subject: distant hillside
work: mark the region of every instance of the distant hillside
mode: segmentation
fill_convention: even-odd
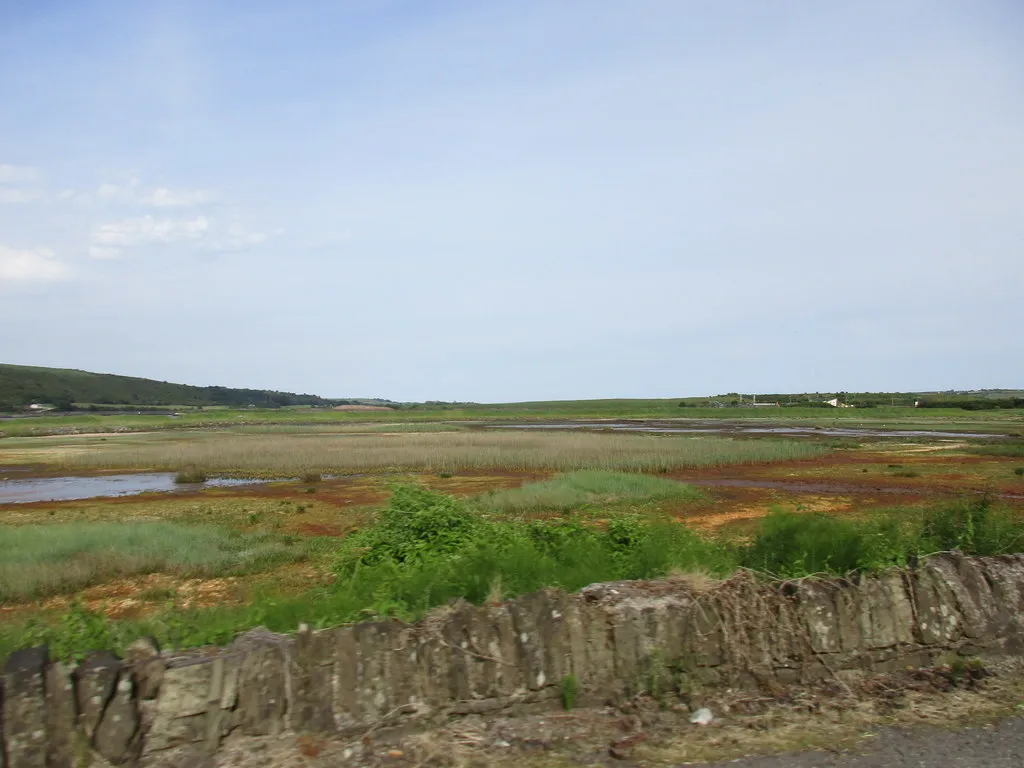
[[[314,395],[262,390],[229,388],[216,386],[200,387],[125,376],[61,369],[0,364],[0,410],[18,409],[33,403],[51,404],[65,410],[72,404],[151,406],[189,406],[278,407],[294,405],[319,405],[330,406],[363,401],[327,399]]]

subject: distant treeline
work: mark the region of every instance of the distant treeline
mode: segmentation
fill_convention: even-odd
[[[777,404],[782,407],[819,408],[827,409],[833,407],[828,401],[835,399],[841,404],[862,408],[872,408],[882,406],[896,406],[930,408],[962,409],[974,411],[1024,408],[1024,396],[996,394],[1004,391],[963,394],[939,393],[856,393],[840,392],[836,393],[790,394],[767,393],[754,395],[731,393],[710,398],[691,398],[680,402],[679,407],[713,407],[717,406],[738,407],[756,405]]]
[[[917,406],[923,408],[958,408],[971,411],[1024,408],[1024,397],[1013,397],[1011,398],[953,398],[949,399],[923,398],[918,401]]]
[[[367,402],[359,400],[326,399],[315,395],[253,389],[216,386],[200,387],[126,376],[93,373],[82,371],[0,364],[0,410],[18,410],[35,403],[51,405],[61,410],[72,410],[78,403],[99,406],[125,406],[144,407],[177,406],[204,407],[211,406],[273,408],[292,406],[329,406]]]

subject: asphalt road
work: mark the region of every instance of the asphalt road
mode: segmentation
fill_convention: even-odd
[[[931,728],[885,729],[859,753],[840,754],[827,752],[795,753],[769,757],[758,757],[713,763],[709,766],[736,768],[1024,768],[1024,718],[1014,717],[991,726],[949,730]]]

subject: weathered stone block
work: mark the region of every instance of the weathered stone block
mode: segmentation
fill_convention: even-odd
[[[130,668],[139,699],[153,699],[157,697],[163,677],[165,662],[161,657],[159,647],[155,640],[151,638],[139,638],[126,648],[125,661]]]
[[[78,667],[74,673],[76,694],[79,716],[79,723],[87,739],[92,743],[96,729],[99,725],[104,711],[114,692],[123,665],[121,660],[111,652],[103,651],[90,654]]]
[[[292,727],[299,732],[330,732],[335,729],[333,680],[335,661],[333,653],[334,637],[331,632],[313,632],[307,630],[296,633],[294,651],[296,672],[293,682],[294,700],[292,710]]]
[[[914,642],[914,611],[903,580],[902,573],[897,571],[891,571],[864,578],[860,585],[861,599],[861,613],[860,622],[863,641],[865,649],[881,649]]]
[[[283,645],[265,645],[252,648],[245,653],[239,665],[237,688],[236,723],[246,735],[278,735],[285,729],[284,717],[287,707],[286,672],[287,648]]]
[[[125,669],[120,674],[112,695],[95,730],[93,741],[97,752],[113,764],[121,764],[132,760],[138,753],[138,740],[140,720],[134,696],[134,689],[130,670]]]
[[[156,700],[156,705],[151,713],[152,721],[145,736],[143,755],[168,749],[184,744],[201,741],[204,735],[205,713],[208,707],[207,699],[212,675],[212,665],[208,659],[198,659],[179,666],[170,666],[165,670],[159,696]]]
[[[47,646],[16,651],[8,658],[3,671],[3,711],[2,724],[4,741],[9,768],[46,768],[48,747],[47,742],[47,722],[45,688],[45,678],[49,657]]]
[[[839,588],[835,583],[812,580],[804,580],[798,584],[795,591],[800,619],[806,629],[811,647],[815,653],[838,653],[842,648],[839,612],[836,600],[836,594]]]
[[[73,768],[77,765],[76,744],[76,721],[75,694],[71,671],[62,663],[52,663],[46,671],[46,697],[47,765],[51,768]]]
[[[917,607],[918,634],[924,644],[931,645],[949,646],[962,635],[962,621],[955,596],[952,592],[941,570],[930,567],[927,560],[913,576],[914,593]]]

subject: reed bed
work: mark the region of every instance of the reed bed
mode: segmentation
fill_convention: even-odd
[[[348,473],[401,470],[448,472],[483,469],[499,469],[509,471],[598,469],[647,472],[812,458],[824,454],[826,449],[813,443],[787,440],[578,433],[517,434],[504,432],[457,432],[439,433],[320,435],[248,435],[197,433],[190,439],[119,445],[112,441],[82,452],[68,452],[62,459],[67,469],[158,469],[176,471],[196,466],[210,473],[240,473],[294,476],[309,472]]]
[[[261,571],[278,564],[305,557],[305,549],[269,534],[243,534],[211,526],[189,526],[163,521],[140,523],[78,523],[14,526],[0,526],[0,602],[72,592],[116,578],[156,572],[203,577]]]

